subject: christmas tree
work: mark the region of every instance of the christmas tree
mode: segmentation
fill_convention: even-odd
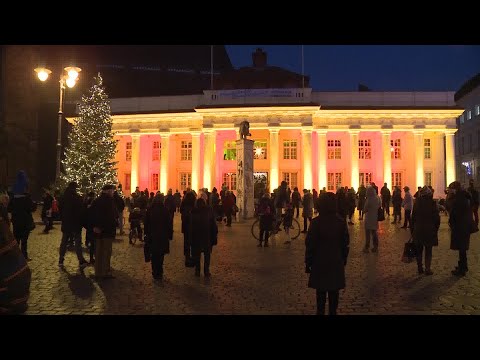
[[[82,98],[79,108],[79,115],[69,135],[69,144],[65,151],[65,157],[62,162],[64,171],[61,176],[59,187],[64,189],[69,182],[74,181],[78,183],[78,191],[83,194],[93,191],[97,194],[105,184],[117,184],[117,172],[115,158],[117,142],[112,131],[112,122],[110,105],[108,97],[102,84],[103,80],[100,73],[94,79],[94,84]]]

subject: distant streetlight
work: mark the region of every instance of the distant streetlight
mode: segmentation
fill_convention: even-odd
[[[56,174],[55,179],[57,182],[60,176],[61,158],[61,127],[63,112],[63,98],[65,89],[65,85],[70,88],[74,87],[78,78],[79,73],[81,69],[77,67],[70,66],[64,68],[64,73],[61,74],[59,82],[60,84],[60,96],[58,118],[58,130],[57,139]],[[34,69],[40,81],[46,81],[52,72],[52,71],[46,68],[40,67]]]

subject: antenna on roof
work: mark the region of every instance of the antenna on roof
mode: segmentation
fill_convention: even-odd
[[[213,90],[213,45],[211,45],[211,90]]]
[[[302,88],[303,90],[305,86],[304,77],[304,45],[301,46],[301,51],[302,67]]]

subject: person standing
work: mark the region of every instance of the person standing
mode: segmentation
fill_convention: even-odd
[[[260,200],[258,214],[260,218],[259,224],[260,226],[260,237],[258,247],[262,247],[262,243],[264,240],[264,248],[269,246],[268,242],[270,233],[273,229],[274,213],[274,207],[272,202],[268,191],[267,190]]]
[[[89,255],[90,257],[89,262],[92,266],[95,262],[95,251],[96,241],[93,230],[92,221],[92,217],[91,206],[95,198],[95,194],[92,190],[87,196],[84,203],[84,223],[83,225],[86,230],[86,238],[85,243],[89,250]]]
[[[411,211],[413,207],[413,198],[411,194],[410,195],[410,190],[408,186],[404,186],[405,196],[403,200],[402,205],[404,208],[405,215],[404,224],[401,228],[404,228],[411,227]]]
[[[62,213],[61,211],[62,222],[61,226],[62,236],[59,252],[59,266],[64,267],[64,259],[67,249],[67,243],[69,239],[73,239],[77,258],[79,262],[79,267],[82,269],[89,265],[83,256],[81,244],[81,234],[83,219],[83,213],[84,207],[82,197],[76,193],[77,183],[72,181],[68,185],[62,198]]]
[[[474,180],[470,178],[468,190],[469,195],[470,193],[472,210],[475,221],[476,227],[478,230],[479,220],[478,212],[479,206],[479,194],[474,185]]]
[[[305,254],[305,271],[310,274],[308,283],[308,287],[316,289],[317,315],[325,315],[325,304],[328,294],[329,310],[329,315],[336,315],[339,301],[339,290],[345,288],[345,272],[344,268],[346,264],[349,251],[349,234],[345,218],[338,216],[336,209],[336,201],[334,193],[322,193],[315,205],[318,212],[319,216],[313,219],[308,231],[305,242],[306,247]]]
[[[304,195],[302,201],[303,210],[302,212],[302,216],[304,219],[304,228],[302,232],[303,233],[307,233],[308,229],[307,224],[307,219],[311,225],[311,223],[313,216],[313,195],[306,189],[303,190]]]
[[[227,220],[226,225],[227,227],[231,227],[233,209],[235,204],[233,196],[231,192],[232,191],[227,191],[223,201],[222,202],[223,210],[226,216]]]
[[[124,235],[125,234],[124,229],[124,216],[123,214],[125,206],[125,202],[124,200],[117,190],[115,190],[114,193],[114,198],[117,209],[118,215],[118,225],[120,233],[120,235]]]
[[[352,225],[354,224],[352,220],[355,211],[356,199],[356,193],[353,187],[348,190],[348,191],[346,195],[347,201],[348,225]]]
[[[296,218],[300,217],[299,216],[299,207],[301,200],[301,196],[298,190],[298,187],[294,187],[294,190],[291,196],[292,204],[294,211],[296,208]]]
[[[180,212],[181,199],[181,195],[178,190],[177,188],[176,191],[174,195],[175,205],[175,210],[176,212]]]
[[[184,237],[184,245],[185,267],[194,267],[195,265],[193,258],[191,243],[191,234],[190,230],[191,212],[194,208],[196,199],[194,193],[191,191],[187,191],[184,196],[180,207],[182,224],[181,226]]]
[[[204,253],[204,273],[205,277],[211,277],[210,268],[210,262],[212,247],[217,244],[217,237],[218,229],[211,208],[207,206],[206,201],[202,198],[198,198],[195,207],[191,212],[190,227],[192,250],[195,263],[195,276],[200,276],[201,262],[201,253]]]
[[[381,194],[382,206],[383,210],[386,212],[387,216],[390,216],[390,205],[391,193],[387,186],[387,183],[384,183],[384,185],[381,189],[380,194]]]
[[[396,224],[397,222],[397,217],[400,224],[402,218],[401,215],[402,200],[403,201],[401,194],[401,191],[398,186],[396,186],[393,191],[392,199],[393,211],[393,215],[394,219],[392,223],[392,224]]]
[[[53,227],[52,205],[54,199],[53,198],[49,191],[47,191],[49,190],[45,191],[45,195],[43,198],[43,204],[41,216],[43,221],[45,224],[45,228],[42,233],[48,234],[49,232]]]
[[[171,219],[171,210],[167,209],[164,204],[164,196],[158,193],[154,198],[154,199],[146,214],[145,223],[146,245],[149,246],[151,257],[152,275],[155,280],[162,279],[163,275],[163,270],[164,256],[169,253],[169,245],[172,232],[170,228],[172,224]]]
[[[366,193],[366,200],[364,208],[365,218],[365,224],[364,222],[366,240],[363,252],[368,254],[370,243],[370,238],[372,235],[373,241],[373,245],[372,252],[377,252],[378,248],[378,236],[377,232],[378,228],[378,211],[381,206],[381,201],[374,188],[372,187],[368,187]]]
[[[461,185],[457,180],[449,185],[449,189],[452,197],[452,202],[449,219],[449,225],[451,229],[451,236],[450,249],[459,251],[459,258],[458,265],[452,272],[453,275],[458,276],[465,276],[468,270],[467,253],[469,247],[471,230],[474,225],[474,221],[472,215],[471,206],[469,200],[469,196],[467,192],[461,188]]]
[[[364,184],[361,184],[359,188],[357,193],[358,197],[358,203],[357,208],[359,212],[359,219],[362,220],[363,220],[363,211],[365,203],[366,197],[366,186],[365,188]]]
[[[424,186],[419,192],[417,199],[414,203],[411,220],[411,230],[413,238],[413,241],[417,248],[417,260],[418,272],[419,274],[432,275],[433,273],[431,269],[432,255],[432,246],[438,246],[438,231],[440,224],[440,220],[439,211],[437,205],[433,199],[433,194],[427,186]],[[422,258],[424,248],[425,250],[425,270],[423,269]]]
[[[13,188],[13,198],[11,198],[8,206],[8,210],[11,214],[11,221],[13,225],[13,233],[15,238],[21,247],[22,253],[27,261],[31,261],[32,259],[28,257],[27,244],[30,232],[34,229],[35,225],[32,214],[36,210],[36,206],[27,190],[28,190],[28,180],[25,172],[20,170],[17,174],[16,181]]]
[[[165,198],[164,196],[164,206],[167,210],[170,216],[170,223],[169,228],[172,233],[169,236],[170,239],[173,239],[173,226],[174,218],[176,207],[175,200],[172,189],[169,189]]]
[[[110,264],[112,252],[112,244],[116,234],[116,223],[118,215],[116,204],[113,198],[113,194],[115,189],[115,185],[107,185],[103,186],[101,195],[94,200],[91,206],[93,231],[96,237],[95,268],[95,276],[98,278],[113,278],[113,276]]]

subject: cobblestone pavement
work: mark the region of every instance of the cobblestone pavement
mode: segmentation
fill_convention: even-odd
[[[118,236],[113,245],[112,263],[115,279],[97,281],[93,279],[93,267],[88,267],[81,273],[74,251],[67,252],[64,271],[58,267],[58,251],[61,233],[59,224],[47,235],[41,233],[43,227],[38,225],[29,238],[29,256],[34,260],[29,263],[32,270],[31,293],[28,314],[308,314],[315,314],[315,290],[307,288],[307,276],[304,272],[304,234],[287,246],[283,237],[277,234],[268,248],[259,248],[250,234],[251,221],[233,224],[231,228],[220,225],[218,244],[213,251],[211,263],[212,278],[195,277],[193,268],[185,268],[183,254],[183,237],[180,230],[180,216],[176,213],[174,238],[171,243],[171,253],[165,257],[165,279],[161,282],[152,280],[150,264],[144,263],[142,245],[129,246],[127,236]],[[404,242],[408,240],[409,232],[391,224],[388,218],[381,223],[379,232],[380,244],[378,253],[363,254],[364,230],[357,217],[353,226],[349,226],[351,237],[351,249],[346,269],[347,285],[340,293],[339,314],[480,314],[479,234],[473,234],[468,254],[470,270],[465,278],[456,278],[449,273],[457,262],[458,253],[449,249],[449,233],[446,216],[442,216],[439,246],[434,248],[432,269],[434,276],[417,275],[415,263],[405,264],[400,261]]]

